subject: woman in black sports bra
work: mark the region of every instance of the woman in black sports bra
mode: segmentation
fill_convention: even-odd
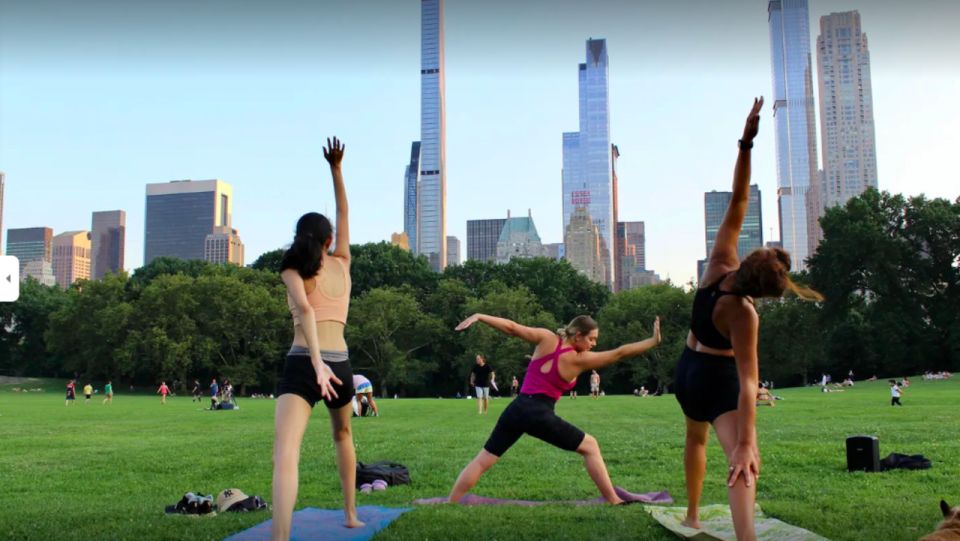
[[[750,150],[759,127],[759,112],[763,104],[762,98],[755,100],[746,122],[735,168],[732,197],[700,283],[706,285],[696,291],[686,347],[677,365],[675,381],[676,396],[686,417],[686,439],[684,457],[688,504],[684,525],[699,529],[699,502],[706,470],[706,445],[710,424],[714,428],[729,462],[727,482],[729,501],[738,540],[755,540],[754,524],[755,480],[759,475],[760,462],[755,429],[756,396],[758,385],[758,363],[757,348],[759,320],[752,299],[758,297],[780,297],[787,288],[803,298],[820,299],[819,293],[795,285],[789,278],[790,255],[782,249],[757,249],[740,263],[737,253],[737,243],[748,205],[750,173]]]

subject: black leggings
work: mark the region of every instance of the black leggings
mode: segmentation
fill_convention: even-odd
[[[564,450],[575,451],[583,441],[585,433],[580,429],[557,416],[554,410],[556,401],[546,395],[538,394],[531,395],[521,393],[511,402],[501,415],[494,429],[483,448],[490,453],[500,457],[525,433],[542,440]]]

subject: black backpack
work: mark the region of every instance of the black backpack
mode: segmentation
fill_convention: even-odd
[[[929,469],[932,465],[931,461],[921,455],[905,455],[897,453],[892,453],[881,460],[881,470],[885,471],[892,469]]]
[[[383,480],[389,485],[410,484],[410,478],[409,470],[404,465],[387,461],[383,461],[370,464],[365,464],[358,461],[356,469],[356,483],[357,487],[367,483],[371,483],[378,479]]]

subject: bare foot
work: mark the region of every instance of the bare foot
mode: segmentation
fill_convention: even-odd
[[[345,522],[344,526],[348,528],[362,528],[366,524],[360,521],[355,517],[350,519]]]
[[[609,500],[606,502],[612,505],[622,505],[628,502],[626,502],[617,496],[614,500]]]
[[[696,529],[700,529],[701,525],[699,519],[695,518],[687,517],[680,524],[686,527]]]

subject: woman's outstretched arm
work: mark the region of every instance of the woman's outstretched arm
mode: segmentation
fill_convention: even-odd
[[[337,137],[333,137],[332,141],[328,137],[327,145],[323,150],[325,158],[329,163],[334,185],[334,190],[336,206],[336,237],[333,255],[347,259],[350,258],[348,206],[341,166],[345,145],[341,143]]]
[[[545,340],[552,340],[556,341],[556,334],[546,329],[529,327],[517,323],[508,319],[478,313],[472,315],[460,323],[454,330],[461,331],[466,329],[476,322],[481,322],[505,334],[520,338],[530,343],[537,344]]]
[[[763,104],[763,97],[755,100],[745,124],[742,138],[739,142],[739,152],[735,167],[733,180],[732,197],[721,225],[717,233],[713,250],[709,258],[709,265],[719,264],[734,267],[738,265],[737,246],[739,236],[749,203],[749,186],[751,175],[751,149],[759,128],[759,113]]]
[[[580,372],[604,367],[617,362],[625,358],[641,355],[661,343],[660,322],[659,315],[655,320],[651,337],[637,342],[626,344],[614,349],[600,352],[581,352],[575,357],[574,364]]]

